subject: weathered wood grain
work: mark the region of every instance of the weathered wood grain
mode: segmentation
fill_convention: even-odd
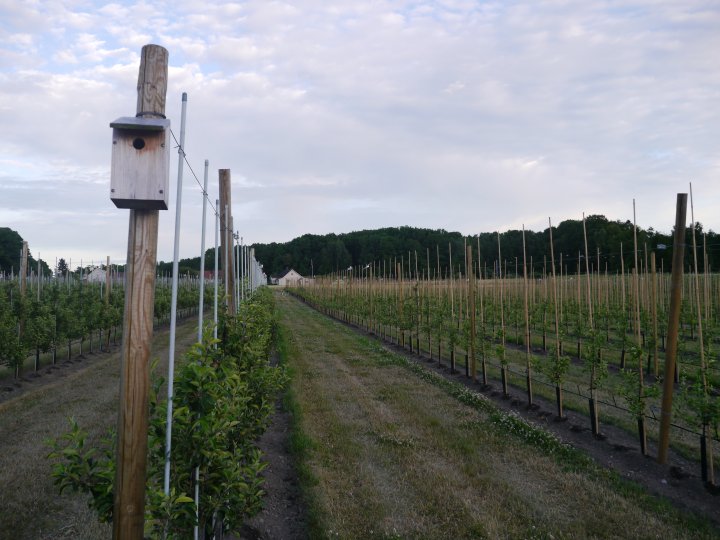
[[[113,538],[119,540],[139,540],[143,538],[147,450],[149,375],[149,364],[153,331],[154,296],[159,216],[158,210],[130,210],[126,278],[126,289],[121,360],[120,405],[118,420],[117,464],[113,524]],[[137,113],[164,116],[167,81],[168,51],[156,45],[143,46],[138,81]]]

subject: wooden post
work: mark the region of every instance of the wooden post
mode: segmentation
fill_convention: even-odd
[[[660,428],[658,447],[658,463],[665,464],[668,456],[670,426],[671,422],[675,367],[677,351],[682,293],[682,286],[687,203],[687,193],[679,193],[677,196],[676,219],[674,235],[670,299],[670,303],[668,315],[668,324],[666,356],[664,373]]]
[[[20,279],[20,292],[23,297],[26,293],[27,289],[28,253],[28,242],[23,240],[22,246],[19,277]]]
[[[27,288],[28,251],[28,241],[23,241],[22,246],[19,277],[21,299],[24,299],[26,294]],[[21,343],[22,341],[25,329],[25,322],[26,324],[24,314],[19,321],[18,336]],[[20,360],[15,369],[15,378],[19,377],[22,370],[22,364],[23,360]]]
[[[40,302],[41,298],[41,266],[40,253],[38,253],[37,268],[37,301]]]
[[[106,275],[105,294],[105,298],[104,298],[106,309],[109,309],[110,301],[111,283],[112,277],[111,273],[110,258],[111,257],[107,256],[106,263]],[[108,351],[110,350],[110,326],[106,329],[105,344],[105,350]],[[101,351],[104,345],[101,342]]]
[[[529,317],[528,282],[526,258],[526,246],[524,225],[523,223],[522,232],[523,260],[524,316],[525,316],[525,336],[524,336],[526,356],[526,384],[528,400],[528,406],[532,407],[534,405],[533,400],[532,378],[531,365],[531,353],[530,332]]]
[[[118,437],[113,525],[113,539],[143,539],[148,425],[149,363],[153,331],[154,294],[159,216],[158,210],[130,210],[126,279],[126,289],[121,360],[120,405],[118,420]],[[164,118],[168,65],[168,50],[156,45],[145,45],[142,50],[138,81],[137,116]]]
[[[228,269],[225,273],[227,277],[227,283],[225,283],[225,291],[228,314],[235,314],[234,282],[233,261],[233,249],[231,223],[232,216],[231,195],[231,178],[230,169],[219,169],[219,176],[220,212],[220,225],[221,239],[222,259],[223,270]]]
[[[653,348],[652,355],[654,369],[653,367],[654,376],[657,378],[659,374],[659,340],[657,314],[658,293],[657,288],[656,257],[654,249],[651,253],[650,263],[651,267],[651,309],[653,329]]]
[[[466,271],[468,278],[468,286],[470,325],[469,345],[470,367],[470,375],[473,382],[477,382],[476,351],[476,316],[475,293],[475,282],[472,252],[472,246],[467,246],[466,251]]]

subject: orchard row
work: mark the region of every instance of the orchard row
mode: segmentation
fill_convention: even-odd
[[[662,376],[667,352],[670,278],[655,267],[653,253],[638,256],[637,269],[610,274],[579,260],[573,269],[553,257],[545,261],[542,276],[530,280],[522,267],[509,278],[498,260],[478,261],[467,248],[463,265],[450,270],[439,268],[431,275],[417,272],[417,253],[326,276],[295,289],[296,293],[310,303],[336,317],[362,327],[415,352],[447,364],[452,372],[462,368],[473,380],[486,385],[495,379],[507,396],[511,385],[523,389],[529,406],[533,406],[537,395],[555,402],[558,417],[563,418],[565,407],[588,412],[592,433],[600,436],[600,418],[637,432],[642,453],[648,454],[648,437],[657,440]],[[720,275],[707,273],[685,275],[678,338],[672,429],[672,447],[689,458],[701,455],[704,477],[713,482],[712,442],[717,442],[720,417],[720,375],[716,366],[720,305]]]
[[[79,344],[79,354],[83,354],[85,343],[89,343],[89,352],[93,352],[93,346],[106,351],[117,339],[117,332],[121,329],[125,294],[122,284],[107,287],[106,283],[88,283],[77,280],[67,280],[46,282],[25,294],[21,294],[21,286],[16,279],[0,282],[0,362],[14,370],[16,377],[21,373],[29,357],[34,356],[34,369],[38,369],[41,353],[52,354],[52,363],[56,362],[58,355],[72,356],[73,344]],[[155,290],[154,307],[155,320],[159,323],[167,320],[170,314],[171,286],[160,281]],[[188,279],[178,288],[178,308],[182,310],[197,310],[199,293],[198,281]]]

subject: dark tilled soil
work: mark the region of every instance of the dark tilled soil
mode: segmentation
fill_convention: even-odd
[[[229,536],[226,540],[298,540],[307,538],[305,523],[305,514],[298,483],[298,479],[289,447],[289,440],[291,428],[291,415],[283,409],[280,401],[278,401],[271,425],[258,442],[264,455],[263,459],[268,464],[264,472],[266,496],[263,511],[246,523],[240,535],[235,537]]]

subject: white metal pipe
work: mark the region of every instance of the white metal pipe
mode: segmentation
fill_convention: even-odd
[[[220,212],[219,201],[220,200],[216,199],[215,212],[215,247],[214,270],[214,327],[213,334],[215,339],[217,339],[218,311],[218,292],[219,252],[218,240],[219,230],[219,216]]]
[[[244,241],[241,237],[240,247],[241,265],[241,299],[244,300],[245,296],[245,265],[244,248],[245,250]]]
[[[202,216],[201,250],[200,261],[200,280],[199,303],[198,342],[202,342],[203,321],[204,301],[204,283],[205,261],[205,246],[206,224],[207,195],[209,162],[206,158],[204,165],[203,209]]]
[[[235,273],[236,277],[235,282],[235,288],[234,293],[236,301],[236,312],[239,311],[240,301],[240,289],[241,285],[240,276],[240,268],[239,245],[239,232],[236,231],[235,238],[235,243],[234,250],[236,254],[235,261]]]
[[[208,176],[209,162],[206,158],[204,165],[203,209],[202,216],[201,250],[200,267],[200,278],[199,283],[200,287],[199,296],[198,339],[198,343],[202,343],[204,302],[204,289],[205,251],[206,221]],[[199,467],[196,466],[195,473],[195,492],[196,522],[199,518],[199,490],[200,478]],[[194,527],[194,540],[198,540],[199,536],[199,528],[197,524]]]
[[[182,93],[181,127],[178,154],[178,171],[176,201],[175,228],[172,285],[170,323],[169,353],[168,368],[167,393],[166,440],[164,482],[164,492],[167,497],[170,492],[170,465],[172,424],[174,368],[176,324],[177,307],[179,250],[181,215],[183,168],[185,153],[184,149],[187,100],[187,93]]]

